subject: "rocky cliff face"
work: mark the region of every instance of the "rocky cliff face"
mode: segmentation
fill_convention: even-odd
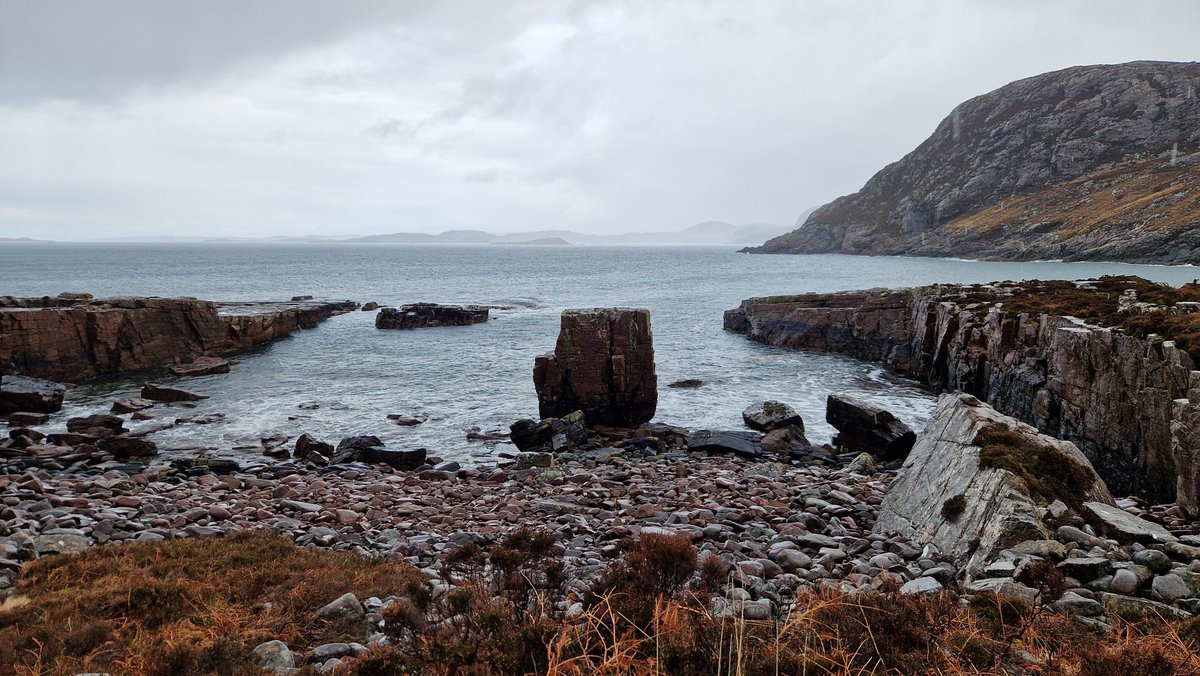
[[[1004,284],[993,286],[946,286],[748,299],[725,315],[725,327],[772,345],[841,353],[886,364],[895,371],[921,379],[940,391],[964,391],[1051,436],[1076,443],[1115,494],[1136,494],[1161,503],[1175,499],[1192,514],[1200,512],[1200,376],[1188,352],[1162,337],[1130,335],[1071,316],[1020,311],[1022,299],[1037,298],[1038,283]],[[1076,293],[1102,305],[1123,306],[1133,320],[1152,315],[1160,320],[1196,318],[1193,303],[1181,302],[1169,308],[1136,301],[1137,291],[1116,293],[1112,289],[1138,285],[1144,295],[1156,293],[1158,286],[1135,278],[1110,278],[1101,282],[1077,282]],[[1061,283],[1049,283],[1062,295]]]
[[[116,298],[101,300],[71,297],[38,299],[0,298],[0,362],[10,363],[17,373],[54,380],[73,381],[103,374],[167,365],[190,356],[229,354],[284,337],[301,328],[311,328],[328,317],[357,307],[352,302],[221,303],[186,298]]]
[[[1043,259],[1200,262],[1200,78],[1200,63],[1135,62],[1070,68],[1014,82],[957,106],[926,141],[900,160],[882,169],[859,191],[817,209],[799,229],[746,251],[757,253],[836,253],[881,255],[963,256],[1024,260]]]
[[[652,420],[657,404],[657,385],[649,310],[644,309],[607,308],[587,310],[566,310],[562,312],[560,332],[554,352],[535,358],[534,377],[541,418],[561,417],[577,410],[582,411],[588,424],[633,427]]]

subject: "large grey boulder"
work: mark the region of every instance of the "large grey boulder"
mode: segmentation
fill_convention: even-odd
[[[826,421],[839,431],[833,441],[834,446],[851,451],[870,453],[888,461],[905,458],[917,439],[914,431],[888,411],[878,406],[846,394],[836,393],[828,396],[827,401]]]
[[[1073,444],[1039,434],[1034,428],[999,413],[973,396],[960,393],[942,395],[934,414],[917,441],[886,496],[875,527],[877,533],[898,532],[921,545],[931,544],[958,561],[972,578],[1002,550],[1027,540],[1051,540],[1052,535],[1039,517],[1038,506],[1059,499],[1075,506],[1087,501],[1112,504],[1112,497],[1085,457]],[[1042,484],[1023,468],[1021,454],[1026,454],[1030,465],[1069,468],[1078,495],[1049,495],[1045,492],[1059,484]],[[993,440],[994,432],[1001,429],[1006,447],[998,450]],[[1014,461],[1013,471],[995,466]],[[986,453],[977,444],[988,440]]]

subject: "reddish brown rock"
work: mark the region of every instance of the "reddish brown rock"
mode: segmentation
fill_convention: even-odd
[[[60,384],[41,379],[15,375],[0,376],[0,415],[17,412],[52,413],[61,409],[66,389]]]
[[[114,298],[99,300],[75,296],[32,299],[0,297],[0,363],[10,363],[20,374],[62,381],[74,381],[98,375],[173,364],[180,355],[222,355],[241,351],[314,326],[328,317],[354,309],[357,304],[346,302],[217,303],[189,298]]]
[[[169,369],[172,374],[183,377],[193,377],[207,375],[228,373],[231,368],[230,362],[220,357],[202,356],[187,362],[174,365]]]
[[[379,329],[407,329],[465,325],[488,322],[490,308],[477,306],[443,305],[432,303],[415,303],[397,307],[387,307],[380,309],[376,317],[375,326]]]
[[[152,383],[148,383],[143,386],[141,393],[141,398],[146,400],[164,402],[192,402],[210,398],[206,395],[194,392],[181,388]]]
[[[536,357],[534,369],[534,380],[539,399],[541,418],[561,417],[577,410],[581,410],[589,424],[631,427],[647,422],[653,417],[657,403],[657,386],[649,311],[645,309],[608,308],[584,310],[566,310],[562,313],[560,333],[554,353]]]

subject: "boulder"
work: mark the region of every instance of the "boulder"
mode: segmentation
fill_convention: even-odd
[[[61,410],[66,390],[65,386],[51,381],[19,375],[0,375],[0,415],[16,412],[51,413]]]
[[[358,452],[363,449],[372,448],[381,448],[384,444],[379,438],[371,435],[360,435],[343,438],[339,443],[333,453],[329,460],[334,464],[354,461]]]
[[[331,444],[317,440],[308,434],[303,434],[297,439],[294,450],[294,457],[301,459],[306,459],[312,453],[317,453],[327,458],[333,455],[335,449]]]
[[[746,457],[757,458],[763,454],[761,442],[762,436],[755,432],[732,431],[713,431],[701,430],[693,433],[688,443],[688,451],[713,452],[730,452]]]
[[[1099,532],[1124,544],[1130,544],[1134,542],[1145,544],[1172,542],[1178,539],[1161,526],[1131,514],[1115,506],[1101,502],[1085,502],[1082,506],[1083,515]]]
[[[802,426],[790,425],[767,432],[761,439],[761,448],[764,453],[779,454],[795,453],[800,454],[806,452],[811,445],[805,434]]]
[[[452,326],[461,326],[487,322],[489,318],[489,308],[479,306],[443,305],[432,303],[414,303],[397,307],[386,307],[379,310],[375,320],[375,328],[380,329],[407,329]]]
[[[141,398],[147,400],[171,403],[172,402],[189,402],[198,401],[209,398],[207,395],[194,392],[181,388],[160,384],[146,383],[141,390]]]
[[[931,544],[951,559],[963,561],[968,577],[973,577],[1005,549],[1027,540],[1053,539],[1037,508],[1056,499],[1075,505],[1089,501],[1112,504],[1112,497],[1083,454],[1073,444],[1039,434],[1034,428],[1001,414],[969,394],[955,393],[942,395],[933,416],[918,439],[882,503],[875,529],[877,533],[899,533],[920,546]],[[1044,467],[1055,467],[1051,474],[1069,476],[1064,481],[1041,476]],[[1006,446],[998,448],[995,439],[1001,439]],[[1057,490],[1075,495],[1053,494]]]
[[[827,401],[826,421],[839,431],[833,440],[834,446],[853,452],[870,452],[883,460],[904,459],[917,439],[913,430],[884,409],[846,394],[837,393],[828,396]]]
[[[105,414],[99,414],[83,417],[76,417],[68,419],[66,426],[69,433],[90,434],[97,436],[104,434],[117,434],[123,432],[124,420],[118,416]],[[92,430],[101,431],[100,435]]]
[[[538,422],[528,419],[517,420],[510,427],[510,440],[522,451],[537,451],[546,450],[559,451],[580,445],[587,441],[587,431],[585,417],[581,411],[575,411],[558,418],[544,418]]]
[[[703,381],[699,379],[682,379],[684,380],[675,381],[668,384],[668,388],[685,389],[692,389],[701,387],[703,385]]]
[[[147,399],[139,398],[132,398],[128,399],[120,400],[114,402],[110,409],[113,414],[127,414],[132,413],[150,408],[154,406],[154,402]]]
[[[105,452],[111,453],[119,459],[146,457],[152,456],[158,453],[157,445],[153,442],[143,438],[126,436],[111,436],[100,439],[96,442],[96,447]]]
[[[742,412],[742,418],[747,426],[758,431],[767,432],[786,427],[797,427],[802,435],[804,431],[804,424],[800,415],[788,405],[772,400],[752,404]]]
[[[404,450],[385,449],[383,442],[376,437],[367,435],[344,438],[334,450],[329,463],[336,464],[350,462],[362,462],[370,464],[386,464],[400,470],[413,470],[424,464],[427,457],[426,449]]]
[[[559,417],[580,409],[590,424],[635,427],[652,419],[657,405],[657,386],[649,309],[607,308],[583,310],[564,310],[561,316],[559,334],[554,353],[537,357],[534,366],[534,382],[539,400],[539,411],[542,418]]]
[[[7,419],[9,426],[19,427],[46,424],[49,419],[49,415],[45,413],[26,412],[20,411],[8,415]]]
[[[380,307],[379,303],[373,301],[365,303],[361,308],[361,311],[377,311]]]
[[[169,368],[170,372],[176,376],[189,377],[228,373],[231,368],[231,363],[223,358],[210,356],[204,356],[196,358],[190,362],[175,364]]]

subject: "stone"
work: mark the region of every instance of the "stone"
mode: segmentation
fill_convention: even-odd
[[[51,554],[77,554],[85,552],[92,543],[89,539],[81,535],[70,533],[47,533],[33,538],[33,547],[39,556],[43,556]]]
[[[834,446],[848,451],[869,453],[885,460],[904,459],[917,439],[913,430],[884,409],[847,394],[836,393],[827,396],[826,421],[839,431],[833,441]]]
[[[130,414],[150,408],[154,406],[154,402],[147,399],[139,398],[132,398],[115,401],[111,407],[112,414]]]
[[[804,434],[804,425],[801,416],[789,406],[777,401],[769,400],[750,405],[742,413],[742,418],[746,425],[752,429],[763,432],[767,432],[788,427],[797,427],[800,433]]]
[[[762,452],[772,454],[803,453],[812,445],[804,434],[802,427],[794,425],[775,429],[762,436],[760,443]]]
[[[40,425],[46,424],[49,420],[49,415],[45,413],[28,412],[20,411],[12,413],[7,416],[8,425],[14,427],[20,427]]]
[[[114,454],[118,459],[141,458],[157,455],[158,451],[156,443],[144,438],[119,435],[102,438],[96,442],[96,447],[100,450]]]
[[[758,433],[735,431],[714,431],[702,430],[694,432],[688,444],[688,451],[706,452],[710,453],[731,452],[746,457],[755,458],[762,455],[761,437]]]
[[[1039,514],[1038,505],[1025,481],[1004,469],[980,468],[981,448],[974,443],[982,431],[1003,426],[1025,447],[1075,463],[1089,473],[1090,485],[1080,499],[1112,501],[1111,496],[1082,453],[1072,444],[1042,435],[1033,428],[1001,414],[969,394],[958,393],[941,395],[935,412],[909,454],[881,504],[879,516],[874,527],[874,533],[900,533],[918,546],[933,545],[950,559],[961,560],[969,578],[974,576],[1003,550],[1029,540],[1050,540],[1050,533]],[[947,513],[947,501],[961,495],[953,514]]]
[[[585,310],[564,310],[561,316],[559,337],[553,353],[536,357],[534,367],[534,382],[539,401],[539,413],[542,418],[560,417],[577,410],[582,411],[589,424],[630,428],[648,422],[653,418],[657,405],[657,381],[649,310],[644,309],[609,308]]]
[[[257,645],[251,653],[256,665],[261,668],[270,671],[289,670],[295,668],[295,659],[287,644],[279,640],[272,640]]]
[[[1151,583],[1151,592],[1155,599],[1167,603],[1171,603],[1192,596],[1192,591],[1188,585],[1180,576],[1172,574],[1155,576]]]
[[[693,389],[701,387],[703,385],[703,381],[699,379],[685,379],[683,380],[675,381],[668,384],[668,388],[683,389]]]
[[[1103,614],[1104,610],[1100,602],[1080,595],[1072,591],[1066,591],[1058,600],[1053,603],[1054,607],[1065,610],[1074,614],[1086,617],[1095,617]]]
[[[83,417],[68,418],[66,426],[69,433],[84,434],[95,428],[103,429],[107,434],[116,434],[124,431],[124,420],[116,415],[99,414]]]
[[[583,411],[574,411],[560,417],[544,418],[538,422],[528,419],[516,420],[510,427],[510,440],[522,451],[556,451],[566,450],[587,442],[587,428]]]
[[[141,398],[153,401],[166,402],[187,402],[198,401],[209,398],[208,395],[193,392],[182,388],[152,383],[146,383],[141,390]]]
[[[319,645],[314,649],[311,657],[313,662],[322,662],[334,658],[342,657],[355,654],[354,650],[348,643],[338,642]]]
[[[1124,544],[1136,542],[1147,544],[1176,541],[1175,536],[1161,526],[1133,515],[1115,506],[1097,502],[1084,502],[1082,509],[1084,517],[1102,533]]]
[[[874,457],[869,453],[860,453],[847,466],[844,471],[850,473],[867,475],[874,474],[877,470],[877,465]]]
[[[65,386],[48,380],[18,375],[2,375],[0,379],[0,416],[18,412],[43,413],[52,413],[61,409],[66,390]],[[0,325],[0,335],[4,334],[2,325]]]
[[[1055,534],[1060,541],[1070,543],[1074,543],[1086,548],[1099,547],[1105,547],[1105,541],[1082,530],[1073,526],[1065,525],[1056,529]]]
[[[1185,620],[1190,618],[1192,614],[1188,612],[1157,601],[1110,593],[1102,592],[1098,594],[1099,600],[1106,613],[1110,616],[1127,620],[1154,619],[1168,619]]]
[[[361,603],[353,593],[347,592],[325,606],[318,611],[316,615],[319,619],[357,624],[365,621],[366,613]]]
[[[964,584],[964,591],[974,594],[985,593],[994,593],[1006,596],[1020,596],[1032,600],[1038,599],[1039,591],[1008,578],[994,578],[977,579]]]
[[[1121,594],[1130,595],[1135,593],[1140,585],[1140,581],[1137,575],[1133,571],[1126,569],[1119,569],[1114,572],[1113,577],[1109,585],[1110,591]]]
[[[1105,575],[1113,568],[1110,559],[1099,557],[1071,557],[1058,563],[1058,567],[1064,574],[1082,581],[1090,581]]]
[[[169,369],[172,374],[181,377],[195,377],[207,375],[230,373],[231,363],[223,358],[212,356],[201,356],[188,361],[172,365]]]
[[[415,303],[394,307],[384,307],[376,314],[375,325],[376,329],[394,329],[403,330],[408,329],[467,325],[487,322],[489,318],[489,308],[479,306],[443,305],[432,303]]]
[[[942,584],[932,577],[918,577],[903,584],[900,589],[900,593],[904,594],[915,595],[940,592],[943,588]]]
[[[405,427],[412,426],[416,426],[421,424],[425,421],[421,418],[399,414],[389,414],[385,417],[396,425]]]
[[[1030,555],[1048,559],[1059,560],[1066,558],[1068,551],[1066,546],[1056,540],[1043,539],[1039,540],[1030,540],[1013,545],[1008,551],[1017,556]]]
[[[1172,569],[1171,559],[1161,551],[1150,549],[1144,549],[1133,554],[1133,560],[1135,564],[1144,566],[1155,573],[1164,573]]]
[[[376,302],[373,301],[362,304],[361,311],[375,311],[380,308],[380,304]]]
[[[423,448],[402,450],[370,447],[358,449],[354,457],[356,461],[372,464],[385,464],[399,470],[409,471],[417,469],[426,463],[427,450]]]
[[[310,435],[306,433],[297,438],[294,449],[294,457],[301,459],[307,459],[311,453],[315,453],[327,458],[333,455],[335,450],[333,446],[329,443],[317,440]]]

